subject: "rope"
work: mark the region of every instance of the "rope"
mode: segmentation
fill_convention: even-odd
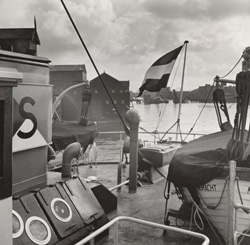
[[[196,125],[196,124],[200,117],[206,105],[211,93],[215,83],[214,81],[213,84],[208,95],[204,104],[195,122],[191,128],[189,132],[184,139],[185,142],[186,139],[190,134]],[[220,78],[224,78],[230,74],[235,68],[239,63],[243,56],[240,57],[240,58],[233,67],[228,73],[221,77],[217,77]]]
[[[250,151],[249,136],[249,132],[247,133],[247,137],[245,140],[246,129],[245,131],[248,109],[250,94],[250,72],[244,72],[244,71],[237,74],[236,79],[236,91],[238,95],[237,98],[237,105],[232,136],[230,140],[227,145],[226,150],[227,155],[229,160],[246,160]]]
[[[160,137],[155,135],[154,133],[148,131],[141,127],[139,127],[140,129],[153,136],[157,138],[158,139],[160,139]]]
[[[163,141],[163,139],[168,132],[177,124],[178,124],[179,120],[179,119],[166,131],[160,140],[161,141]]]
[[[190,134],[192,132],[198,121],[207,103],[211,93],[214,87],[215,82],[213,82],[213,83],[207,97],[203,106],[198,116],[190,130],[184,139],[185,142],[186,139]]]
[[[172,183],[166,180],[166,183],[164,189],[164,197],[166,200],[165,206],[164,217],[164,224],[167,224],[167,219],[166,221],[167,214],[167,210],[168,202],[170,195],[170,184]],[[167,190],[167,196],[166,193],[166,188]]]
[[[192,201],[195,206],[204,217],[209,225],[211,229],[215,235],[217,239],[221,245],[224,245],[224,242],[222,242],[218,235],[217,234],[217,233],[210,220],[206,217],[205,213],[201,210],[197,203],[193,200]]]
[[[170,87],[171,90],[172,88],[174,83],[178,68],[179,68],[180,63],[184,50],[183,52],[183,48],[181,51],[180,58],[179,58],[177,66],[173,77],[172,83]]]
[[[230,74],[235,68],[239,63],[240,61],[243,57],[243,54],[240,58],[230,71],[225,75],[219,78],[224,78]]]
[[[196,207],[195,209],[193,217],[194,215],[194,222],[196,226],[199,230],[204,230],[204,223],[198,209]],[[200,221],[201,225],[201,226],[198,225],[196,217],[197,215]]]
[[[61,2],[72,24],[83,46],[94,68],[107,93],[110,100],[116,110],[119,117],[124,127],[125,132],[128,136],[129,134],[129,130],[121,114],[113,100],[101,76],[100,75],[99,70],[98,70],[96,65],[85,44],[74,22],[66,6],[63,1],[64,0],[61,0]]]
[[[100,93],[105,99],[109,99],[109,98],[104,92],[103,94],[103,90],[98,86],[94,83],[91,83],[91,85],[93,85]]]
[[[230,119],[226,103],[225,99],[225,95],[224,90],[218,87],[214,90],[213,95],[213,101],[219,125],[222,131],[229,130],[227,129],[232,128],[230,121]],[[225,116],[227,120],[226,122],[222,123],[222,119],[220,111],[221,110],[223,111]]]
[[[177,128],[179,131],[180,136],[181,140],[181,142],[185,143],[183,142],[185,142],[182,138],[182,136],[180,124],[180,119],[178,119],[177,122]]]
[[[164,116],[167,104],[168,103],[164,103],[162,107],[164,108],[162,109],[161,109],[159,113],[158,120],[156,128],[156,130],[158,130],[158,126],[159,127],[163,117]]]
[[[215,206],[211,205],[208,205],[205,201],[204,199],[198,191],[198,194],[202,201],[208,209],[212,209],[215,210],[220,204],[225,190],[227,182],[228,182],[228,177],[229,179],[228,175],[225,180],[224,186],[219,200],[217,204]]]

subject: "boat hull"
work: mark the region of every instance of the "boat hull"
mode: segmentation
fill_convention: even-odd
[[[226,241],[229,235],[228,233],[229,220],[230,215],[232,215],[229,210],[230,197],[229,196],[229,181],[227,177],[229,174],[228,168],[224,170],[223,176],[214,179],[197,189],[200,202],[200,207],[206,216]],[[236,168],[236,180],[234,186],[234,197],[233,199],[234,203],[239,203],[250,207],[250,169],[246,168]],[[237,214],[237,231],[243,232],[249,228],[250,224],[250,214],[248,214],[244,211],[240,209]],[[191,201],[192,199],[191,195],[187,188],[184,188],[184,193],[187,200]]]

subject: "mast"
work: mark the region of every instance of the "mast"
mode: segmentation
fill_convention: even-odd
[[[187,44],[190,42],[186,40],[184,43],[185,47],[184,59],[183,68],[182,76],[181,89],[179,104],[178,116],[177,121],[177,126],[176,137],[176,141],[178,141],[178,135],[180,132],[180,122],[181,106],[183,98],[183,90],[184,78],[185,72],[186,58],[187,48]]]

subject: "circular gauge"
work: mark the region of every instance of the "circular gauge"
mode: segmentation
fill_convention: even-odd
[[[42,245],[47,245],[51,238],[51,231],[49,226],[46,221],[39,217],[35,216],[32,216],[26,220],[25,229],[28,236],[35,244]]]
[[[72,211],[68,203],[64,200],[60,198],[54,198],[51,202],[51,208],[52,212],[57,219],[63,222],[67,222],[71,220],[72,216]]]
[[[24,229],[24,223],[22,217],[14,210],[12,210],[12,234],[13,238],[17,238],[23,233]]]

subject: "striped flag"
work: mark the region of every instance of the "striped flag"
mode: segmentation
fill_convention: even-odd
[[[166,54],[153,63],[149,69],[147,71],[142,85],[139,89],[139,93],[137,97],[140,97],[144,91],[145,90],[146,90],[150,92],[156,92],[162,90],[160,89],[166,87],[173,67],[178,56],[183,46],[183,45],[179,47]]]

